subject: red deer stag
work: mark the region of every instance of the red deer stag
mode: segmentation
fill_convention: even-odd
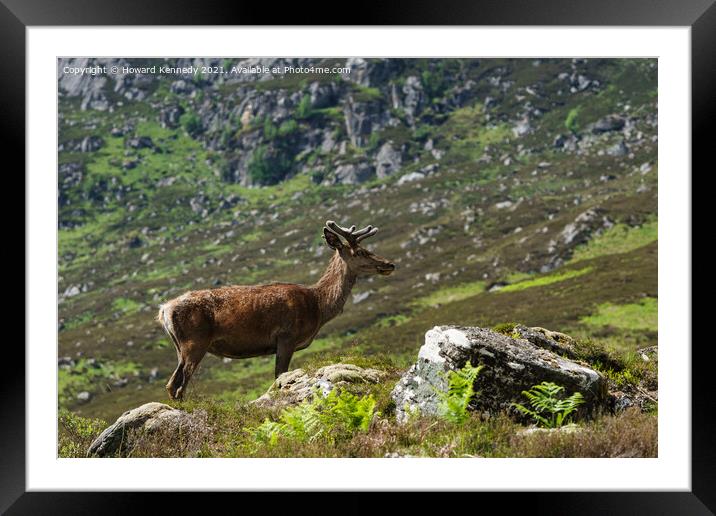
[[[250,286],[238,285],[207,290],[191,291],[161,305],[157,318],[177,348],[178,364],[166,387],[171,399],[181,399],[193,373],[207,352],[221,357],[244,358],[275,354],[275,377],[287,371],[294,351],[308,347],[322,326],[341,312],[358,276],[374,274],[390,275],[396,266],[387,260],[370,252],[358,244],[379,230],[371,226],[357,231],[355,226],[344,228],[331,221],[327,221],[322,233],[327,245],[335,251],[322,277],[312,286],[282,283]]]

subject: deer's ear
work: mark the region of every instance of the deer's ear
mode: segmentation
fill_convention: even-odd
[[[343,245],[339,237],[328,229],[324,227],[323,231],[324,235],[324,239],[325,239],[328,246],[336,250],[342,249]]]

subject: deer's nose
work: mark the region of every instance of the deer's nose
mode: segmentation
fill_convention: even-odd
[[[378,269],[382,272],[391,272],[395,270],[395,265],[392,263],[383,263]]]

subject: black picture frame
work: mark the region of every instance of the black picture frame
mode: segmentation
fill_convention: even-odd
[[[0,86],[0,125],[4,126],[2,145],[6,149],[25,149],[25,30],[28,26],[139,25],[343,25],[346,20],[355,25],[464,25],[687,26],[691,28],[692,118],[692,171],[712,163],[708,131],[716,111],[716,0],[511,0],[418,2],[365,5],[354,5],[352,15],[328,20],[319,13],[337,13],[336,4],[282,3],[279,9],[274,3],[237,2],[222,4],[209,0],[121,0],[0,0]],[[692,340],[692,490],[688,492],[615,492],[481,493],[473,495],[480,508],[487,509],[489,502],[501,502],[505,508],[553,514],[713,514],[716,509],[716,456],[713,389],[709,380],[713,372],[708,355],[712,342]],[[56,492],[25,492],[25,356],[23,348],[17,348],[10,367],[3,367],[0,383],[0,511],[10,514],[120,514],[144,505],[146,496],[160,497],[164,512],[187,509],[187,494],[163,494]],[[262,501],[256,494],[211,494],[213,504],[227,500],[229,496],[240,496],[246,509]],[[340,506],[359,508],[360,493],[345,494]],[[423,505],[423,495],[414,493],[408,502]],[[18,170],[24,167],[24,153],[16,152]],[[304,495],[294,495],[292,504],[303,504]],[[692,336],[685,332],[684,346],[691,345]]]

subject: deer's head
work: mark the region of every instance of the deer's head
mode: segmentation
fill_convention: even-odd
[[[359,245],[361,241],[375,234],[379,230],[370,225],[356,232],[356,226],[345,228],[339,226],[333,221],[327,221],[323,231],[327,245],[338,252],[350,271],[357,275],[368,275],[373,274],[390,275],[395,269],[395,265],[386,259],[371,252]],[[341,239],[345,239],[345,244]]]

